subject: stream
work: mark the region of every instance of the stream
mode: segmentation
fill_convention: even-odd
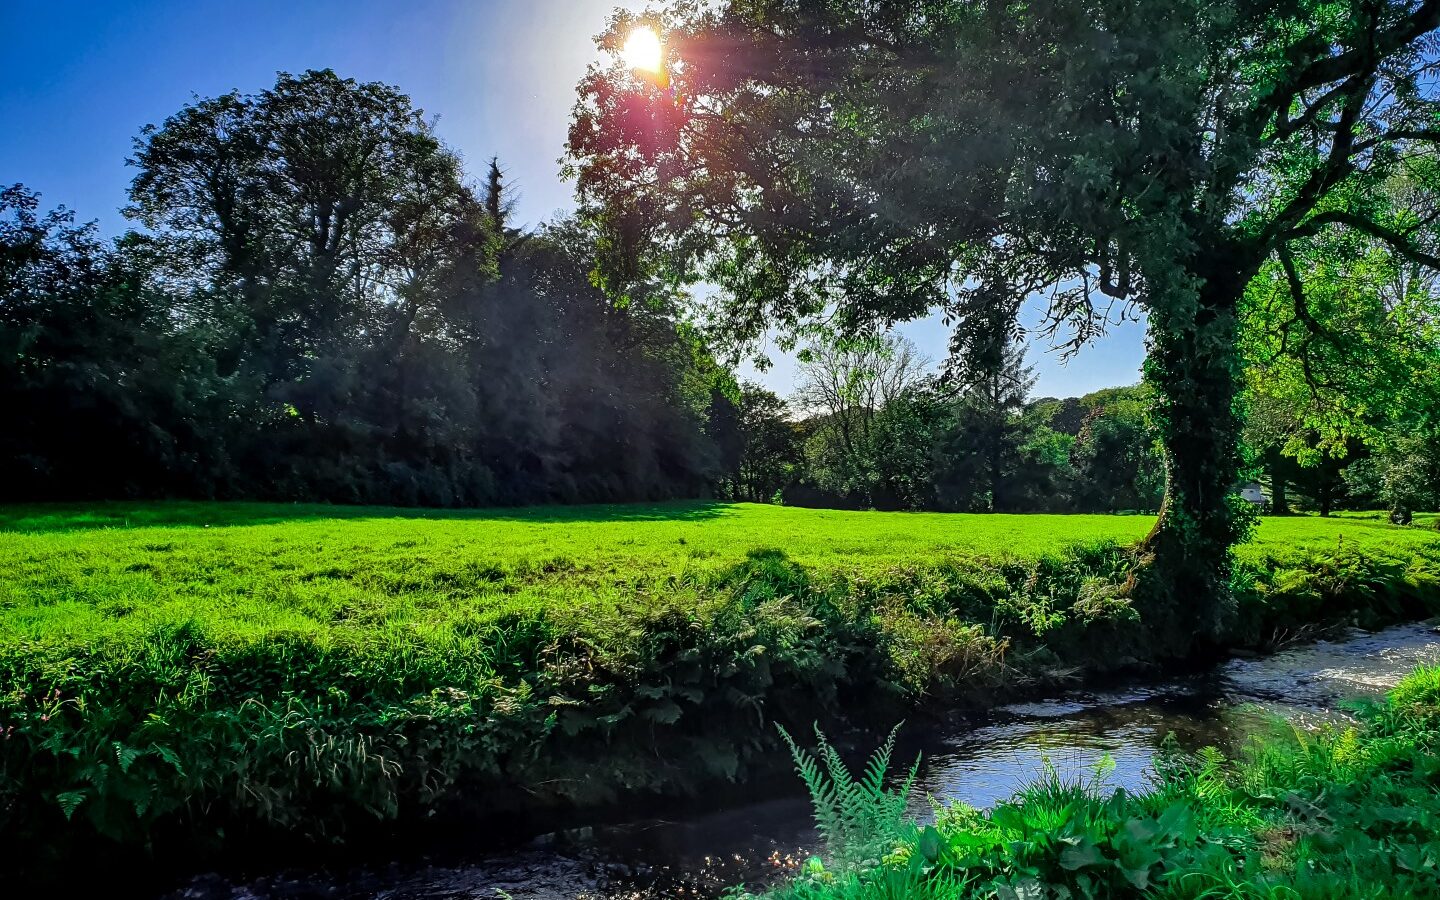
[[[1047,701],[1008,705],[926,736],[911,811],[922,820],[930,815],[931,799],[987,806],[1008,797],[1050,765],[1064,778],[1092,778],[1098,762],[1107,755],[1115,764],[1104,783],[1111,788],[1143,789],[1152,775],[1154,755],[1169,734],[1187,751],[1211,745],[1230,750],[1278,715],[1306,726],[1343,716],[1342,701],[1382,694],[1419,664],[1440,664],[1440,634],[1433,626],[1413,624],[1294,647],[1269,656],[1231,660],[1206,672],[1151,683],[1072,693]],[[302,871],[240,877],[199,876],[165,900],[186,900],[450,900],[509,897],[515,900],[674,900],[718,897],[728,886],[743,882],[755,888],[784,875],[816,850],[809,805],[798,791],[755,803],[751,800],[714,811],[546,835],[517,850],[490,857],[455,858],[452,853],[343,871]],[[916,749],[907,746],[894,761],[908,766]]]

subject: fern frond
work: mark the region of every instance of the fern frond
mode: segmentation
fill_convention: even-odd
[[[792,754],[797,770],[810,793],[816,824],[832,860],[841,864],[882,855],[887,843],[893,843],[902,834],[910,794],[918,774],[919,758],[897,789],[887,789],[885,785],[899,730],[898,724],[869,760],[858,778],[853,775],[838,752],[817,725],[817,748],[813,753],[800,748],[783,728],[779,729]]]

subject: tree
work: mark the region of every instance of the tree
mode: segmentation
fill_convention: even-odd
[[[1023,416],[1023,427],[1026,439],[1020,448],[1021,463],[1015,485],[1009,493],[1018,510],[1036,512],[1073,512],[1075,473],[1072,459],[1076,440],[1075,436],[1053,428],[1047,423],[1045,415],[1031,406]]]
[[[587,502],[696,496],[724,476],[723,461],[706,424],[712,422],[716,388],[730,389],[729,374],[718,367],[694,334],[677,325],[675,311],[663,291],[625,304],[614,303],[591,283],[586,272],[592,237],[575,221],[561,220],[525,237],[500,257],[498,281],[473,278],[456,291],[451,303],[465,322],[465,371],[471,373],[478,407],[472,441],[499,502]]]
[[[738,429],[742,443],[734,473],[730,494],[736,499],[754,502],[768,502],[802,475],[804,468],[803,437],[797,423],[792,420],[790,406],[776,394],[757,385],[747,383],[741,385],[738,406]]]
[[[127,215],[148,229],[168,292],[187,297],[193,326],[204,330],[220,376],[237,386],[230,416],[253,425],[228,434],[227,453],[255,484],[266,484],[279,496],[449,504],[482,487],[487,478],[465,444],[472,417],[456,412],[474,403],[473,388],[440,349],[453,330],[443,300],[466,274],[494,279],[496,228],[463,180],[458,157],[442,145],[419,109],[396,87],[341,78],[330,69],[278,76],[273,88],[195,100],[160,124],[143,127],[131,162],[137,169]]]
[[[878,474],[878,485],[872,492],[872,505],[885,508],[916,509],[935,508],[936,494],[933,473],[936,442],[949,427],[953,413],[949,392],[933,378],[925,378],[884,406],[876,422],[872,442],[873,470]]]
[[[1440,508],[1440,434],[1432,430],[1397,434],[1385,441],[1377,452],[1354,462],[1343,470],[1342,475],[1350,496],[1367,507],[1382,503],[1390,512],[1390,520],[1396,524],[1409,525],[1416,510]]]
[[[955,509],[1013,511],[1017,508],[1024,449],[1031,435],[1022,414],[1035,379],[1033,367],[1024,365],[1025,346],[1017,340],[1004,346],[998,359],[979,364],[959,365],[952,355],[949,375],[961,385],[952,426],[944,436],[940,451],[940,470],[937,475],[945,505]]]
[[[812,476],[823,489],[859,500],[863,505],[912,505],[916,484],[924,480],[917,470],[919,456],[929,454],[921,393],[928,361],[918,354],[910,341],[891,335],[839,345],[818,342],[801,353],[795,404],[814,419],[814,430],[808,442]]]
[[[1252,376],[1248,390],[1244,442],[1250,452],[1253,464],[1270,484],[1270,512],[1279,515],[1291,514],[1288,487],[1297,477],[1298,463],[1293,452],[1297,444],[1296,433],[1301,427],[1301,423],[1292,406],[1255,389],[1255,381]]]
[[[1384,184],[1436,138],[1436,101],[1422,84],[1430,62],[1428,37],[1440,22],[1440,0],[1192,0],[1104,5],[1068,0],[1009,6],[941,0],[821,5],[772,0],[730,0],[721,3],[677,2],[653,17],[674,53],[665,88],[598,64],[582,83],[568,147],[582,202],[602,233],[599,279],[617,294],[642,275],[708,280],[722,288],[716,316],[735,339],[825,321],[842,332],[946,309],[992,346],[1009,326],[1022,298],[1044,288],[1052,325],[1070,324],[1077,345],[1103,328],[1112,303],[1143,305],[1151,328],[1147,377],[1157,394],[1152,415],[1166,452],[1167,491],[1129,592],[1161,612],[1154,637],[1184,645],[1218,628],[1227,610],[1230,549],[1247,522],[1231,496],[1240,466],[1238,316],[1244,290],[1268,260],[1292,258],[1296,242],[1334,231],[1358,231],[1431,268],[1440,262],[1371,203]],[[615,49],[635,18],[620,12],[599,42]]]
[[[416,316],[424,288],[457,256],[480,249],[454,243],[466,218],[477,224],[481,209],[462,182],[458,157],[443,147],[407,96],[387,85],[342,79],[329,69],[293,76],[282,72],[273,88],[250,95],[235,93],[191,103],[159,126],[147,125],[136,142],[129,214],[162,239],[180,277],[215,296],[217,317],[231,332],[225,367],[246,368],[280,377],[303,379],[314,359],[334,354],[377,327],[400,333]]]
[[[1164,482],[1163,457],[1156,445],[1156,434],[1147,414],[1152,401],[1149,390],[1143,386],[1103,389],[1085,396],[1080,402],[1087,411],[1072,453],[1076,481],[1075,492],[1077,509],[1088,512],[1131,510],[1155,510],[1162,499]]]
[[[0,463],[8,474],[0,493],[13,498],[48,499],[152,493],[169,484],[194,490],[203,477],[225,478],[225,462],[212,453],[208,437],[216,424],[204,403],[223,395],[198,339],[176,328],[176,311],[145,281],[146,247],[133,240],[112,248],[99,241],[94,225],[75,225],[75,216],[64,208],[41,215],[38,196],[18,184],[0,192],[0,405],[7,419],[0,440]]]
[[[1432,431],[1440,401],[1440,295],[1435,272],[1364,232],[1325,231],[1296,243],[1287,256],[1267,264],[1251,285],[1242,308],[1250,416],[1246,439],[1270,473],[1275,506],[1284,509],[1286,479],[1302,482],[1325,513],[1341,493],[1341,470],[1352,460],[1374,455],[1354,478],[1364,484],[1377,463],[1407,458],[1413,437]],[[1423,185],[1433,181],[1434,158],[1412,160],[1412,174],[1392,179],[1373,201],[1378,213],[1405,230],[1412,245],[1435,247],[1440,241],[1433,224],[1432,195]],[[1361,491],[1372,499],[1392,498],[1397,519],[1407,517],[1403,490]]]
[[[1034,413],[1040,416],[1046,425],[1056,431],[1073,437],[1079,435],[1089,411],[1078,397],[1056,398],[1044,397],[1031,401],[1031,408]]]

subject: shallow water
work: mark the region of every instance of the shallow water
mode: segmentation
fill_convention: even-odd
[[[1111,787],[1143,788],[1151,777],[1154,755],[1169,734],[1186,750],[1212,745],[1230,749],[1278,715],[1307,725],[1344,715],[1341,701],[1381,694],[1419,664],[1440,664],[1440,633],[1428,626],[1409,625],[1296,647],[1262,658],[1232,660],[1208,672],[1147,685],[1069,694],[1050,701],[1010,705],[926,739],[912,812],[923,819],[930,814],[930,798],[986,806],[1008,797],[1050,765],[1064,778],[1092,778],[1098,762],[1107,756],[1115,764],[1104,783]],[[517,900],[558,900],[562,898],[631,898],[649,900],[714,897],[738,881],[757,886],[787,872],[812,852],[815,840],[807,802],[799,794],[708,813],[547,835],[520,851],[483,859],[396,863],[338,873],[295,872],[237,881],[211,876],[197,878],[170,898],[249,900],[332,898],[387,900],[452,900],[509,896]]]

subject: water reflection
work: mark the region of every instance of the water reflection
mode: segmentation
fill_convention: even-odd
[[[1116,787],[1145,788],[1153,775],[1153,757],[1169,735],[1186,751],[1212,745],[1230,751],[1277,715],[1309,726],[1344,714],[1336,708],[1341,700],[1381,695],[1418,665],[1440,663],[1440,635],[1427,626],[1410,625],[1292,648],[1268,657],[1234,660],[1211,672],[1147,688],[1074,695],[1052,702],[1017,704],[999,709],[989,720],[951,735],[929,756],[919,787],[941,801],[962,801],[982,808],[1012,795],[1020,786],[1041,774],[1047,763],[1067,779],[1088,778],[1107,754],[1116,764],[1106,783]],[[916,815],[928,815],[929,805],[920,799],[911,805]]]

